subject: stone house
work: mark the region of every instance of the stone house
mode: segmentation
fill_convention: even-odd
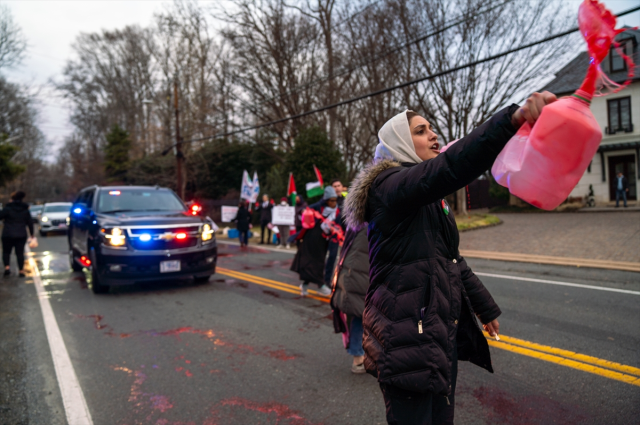
[[[601,97],[594,97],[591,104],[591,109],[603,132],[601,144],[590,165],[578,184],[570,194],[570,198],[584,198],[589,192],[589,185],[593,188],[596,204],[605,206],[615,200],[615,175],[621,171],[629,181],[628,199],[637,204],[640,183],[638,170],[640,155],[640,57],[637,50],[640,43],[640,30],[629,29],[615,38],[625,50],[626,54],[633,58],[636,65],[635,74],[630,84],[620,92]],[[542,89],[555,93],[558,97],[570,95],[578,89],[585,77],[589,61],[588,52],[582,52],[556,74],[554,79]],[[629,77],[626,62],[613,50],[601,65],[606,74],[615,82],[622,83]]]

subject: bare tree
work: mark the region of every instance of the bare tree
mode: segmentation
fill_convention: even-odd
[[[20,27],[14,21],[10,10],[5,4],[0,4],[0,68],[9,67],[19,64],[22,60],[27,46],[26,40]]]

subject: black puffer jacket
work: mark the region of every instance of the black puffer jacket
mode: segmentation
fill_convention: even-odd
[[[0,219],[5,221],[4,222],[2,237],[15,238],[27,238],[27,226],[29,229],[29,233],[32,237],[34,233],[32,219],[29,210],[29,206],[27,203],[20,201],[11,201],[0,211]]]
[[[370,258],[370,285],[365,302],[364,329],[365,366],[380,382],[411,391],[449,395],[453,345],[457,343],[459,360],[469,360],[493,373],[488,345],[473,315],[478,314],[484,324],[497,318],[501,312],[489,293],[458,252],[459,237],[454,217],[443,198],[468,184],[489,168],[506,143],[516,133],[510,119],[518,105],[513,105],[497,114],[437,157],[418,164],[402,164],[386,160],[363,170],[355,181],[345,202],[347,224],[352,227],[367,220]]]
[[[350,316],[362,317],[364,306],[364,301],[367,290],[369,286],[369,256],[366,226],[358,230],[348,229],[346,233],[345,238],[336,270],[337,275],[334,292],[331,301],[331,306]]]

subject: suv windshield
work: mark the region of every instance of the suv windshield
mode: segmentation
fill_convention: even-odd
[[[48,205],[44,207],[43,213],[69,213],[71,208],[71,204],[67,204],[69,205]]]
[[[185,209],[182,203],[173,192],[167,190],[145,189],[120,189],[116,190],[100,190],[97,208],[97,212],[107,213],[141,211],[184,211]]]

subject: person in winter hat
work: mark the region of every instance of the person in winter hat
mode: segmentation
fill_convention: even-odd
[[[428,120],[412,111],[405,111],[392,118],[380,129],[374,162],[361,172],[352,184],[345,202],[345,221],[350,228],[367,222],[370,259],[370,280],[363,314],[365,365],[366,371],[378,379],[385,400],[387,420],[390,424],[453,424],[458,360],[467,360],[493,373],[488,344],[476,320],[477,315],[489,335],[498,336],[500,310],[490,294],[459,253],[459,236],[454,217],[444,198],[470,183],[489,168],[505,145],[525,121],[533,125],[546,105],[557,100],[553,93],[533,93],[523,107],[512,105],[502,110],[440,154],[438,138]]]
[[[257,204],[256,213],[259,213],[260,217],[261,231],[261,238],[260,245],[265,243],[264,239],[265,231],[266,230],[268,234],[267,237],[266,244],[271,244],[271,226],[272,216],[273,200],[270,200],[268,194],[264,194],[262,198],[262,202]]]
[[[18,263],[19,273],[20,278],[25,276],[24,267],[24,248],[27,241],[27,228],[31,237],[34,236],[33,222],[29,210],[29,205],[23,201],[26,195],[23,191],[18,191],[11,194],[11,200],[0,212],[0,220],[4,221],[2,236],[3,262],[5,267],[4,276],[10,275],[10,258],[12,250],[15,250]]]
[[[312,208],[321,213],[323,213],[325,208],[336,208],[335,217],[332,221],[342,230],[342,207],[340,206],[341,194],[336,191],[334,186],[332,185],[325,188],[322,200],[310,206]],[[324,283],[329,289],[332,285],[332,278],[339,246],[338,235],[334,233],[330,236],[328,244],[324,270]],[[333,203],[332,199],[336,199],[336,204]]]

